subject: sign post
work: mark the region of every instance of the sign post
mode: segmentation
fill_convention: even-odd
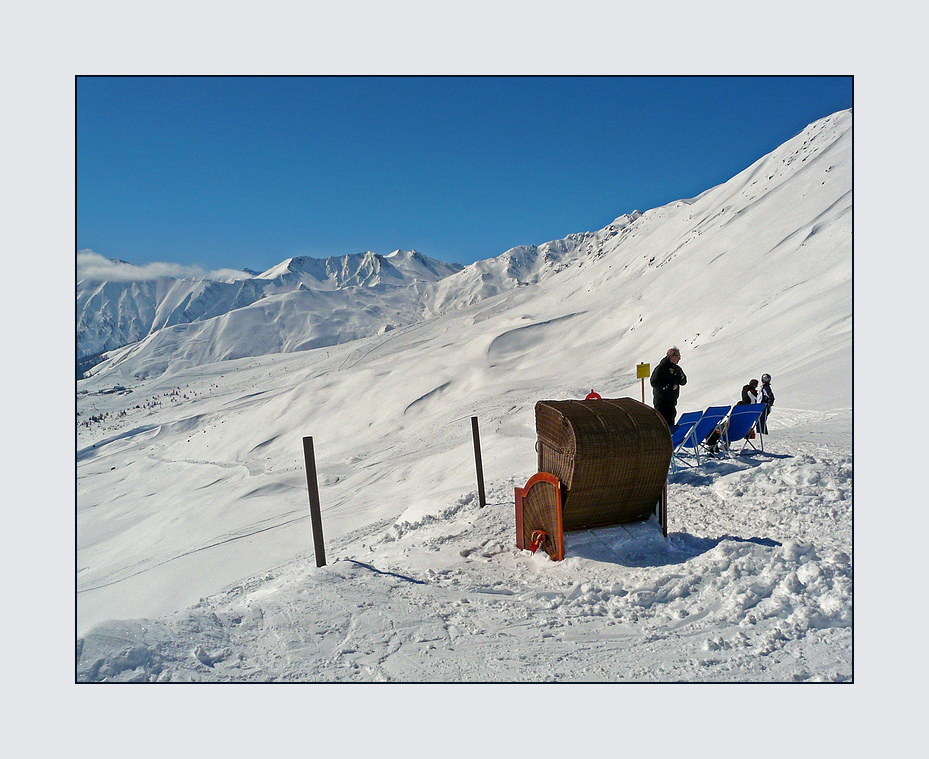
[[[645,379],[650,376],[650,364],[646,363],[639,363],[637,366],[637,378],[641,379],[642,399],[642,403],[645,404],[645,386],[644,388]]]

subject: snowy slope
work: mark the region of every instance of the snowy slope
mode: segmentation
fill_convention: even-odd
[[[161,372],[139,379],[148,359],[141,350],[78,384],[77,618],[79,679],[616,681],[847,680],[851,678],[851,327],[851,112],[823,119],[731,180],[694,198],[623,218],[601,231],[569,237],[564,244],[520,249],[484,265],[514,272],[512,287],[469,304],[481,267],[469,267],[423,287],[450,296],[436,317],[350,342],[296,353],[239,357],[204,364],[193,345],[234,345],[226,336],[252,336],[260,319],[235,326],[233,312],[211,321],[216,332],[176,341]],[[670,344],[680,345],[687,376],[679,412],[735,401],[745,381],[770,371],[778,398],[764,452],[671,475],[669,541],[644,524],[570,534],[564,563],[515,549],[512,494],[535,470],[533,405],[542,398],[582,398],[593,387],[605,397],[640,396],[635,364],[656,363]],[[314,437],[328,559],[324,569],[314,566],[302,437]],[[478,508],[469,418],[479,416],[489,506]]]

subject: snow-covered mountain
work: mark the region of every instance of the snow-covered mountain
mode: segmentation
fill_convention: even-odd
[[[77,473],[77,675],[80,680],[347,681],[846,681],[852,678],[852,113],[847,110],[822,119],[732,179],[691,199],[619,218],[602,230],[512,251],[439,278],[401,286],[293,289],[195,324],[175,324],[117,352],[78,386]],[[640,397],[637,363],[657,363],[671,344],[679,346],[686,375],[678,412],[734,403],[747,380],[770,372],[777,399],[762,453],[712,461],[670,475],[668,540],[645,523],[568,534],[562,563],[515,548],[513,491],[537,471],[533,406],[541,399],[583,398],[593,387],[604,397]],[[315,567],[302,445],[313,436],[327,551],[327,567]],[[359,339],[312,349],[358,320],[410,317],[413,296],[426,316]],[[479,418],[488,505],[478,506],[470,417]],[[314,321],[320,308],[335,310],[339,323]],[[384,312],[387,290],[397,314]]]
[[[408,288],[419,283],[432,282],[460,270],[461,266],[430,259],[415,251],[397,250],[385,257],[371,252],[324,259],[305,257],[290,258],[258,275],[227,281],[198,277],[151,276],[146,269],[121,262],[114,280],[101,279],[99,274],[80,275],[77,284],[77,356],[79,360],[135,343],[163,329],[208,321],[267,298],[308,290],[330,292],[351,288],[368,288],[383,292],[393,288]],[[384,322],[373,318],[365,321],[365,329],[345,332],[347,340],[374,333],[385,326]],[[301,340],[296,336],[290,336],[268,350],[274,352],[314,344],[312,339]],[[337,307],[326,300],[303,299],[302,306],[320,308],[319,314],[305,314],[308,320],[325,315],[330,308]],[[413,306],[394,318],[399,321],[409,320],[418,311]],[[280,301],[281,309],[293,308],[290,301]],[[345,329],[345,324],[337,320],[333,329]],[[362,300],[372,295],[368,293],[358,296]],[[218,354],[216,350],[206,352],[211,356]]]
[[[430,288],[429,297],[425,305],[427,313],[434,315],[453,309],[469,306],[515,288],[539,283],[590,255],[603,233],[591,233],[570,234],[566,238],[537,245],[515,247],[494,258],[478,261],[464,268],[454,276],[438,282]],[[606,235],[618,228],[624,228],[641,215],[637,212],[619,218],[607,228]]]
[[[177,281],[78,283],[78,346],[83,355],[112,351],[116,342],[126,346],[93,371],[119,364],[134,367],[141,377],[212,361],[330,346],[385,332],[476,303],[520,287],[539,284],[570,269],[597,266],[606,282],[620,276],[627,283],[661,268],[664,301],[680,298],[680,289],[704,288],[703,298],[717,298],[721,271],[740,272],[740,281],[730,283],[722,295],[768,309],[786,263],[807,248],[813,237],[850,222],[851,187],[836,180],[835,170],[850,156],[850,112],[819,121],[727,182],[690,200],[681,200],[647,212],[623,215],[597,232],[578,233],[536,246],[521,246],[463,268],[426,258],[419,253],[397,251],[387,257],[368,253],[323,260],[306,257],[288,259],[255,278],[236,282]],[[704,318],[689,338],[693,345],[727,326],[717,320]],[[767,319],[779,315],[767,310],[756,315]],[[744,263],[754,256],[755,267]]]
[[[252,278],[231,283],[198,279],[177,279],[170,277],[157,278],[122,281],[99,281],[84,279],[77,281],[77,359],[86,358],[136,342],[161,329],[175,325],[207,320],[227,312],[250,304],[264,297],[267,283]]]
[[[285,292],[300,289],[330,290],[352,287],[373,287],[378,285],[405,286],[415,282],[432,282],[447,276],[461,269],[460,265],[447,263],[431,259],[415,251],[403,251],[397,250],[387,256],[383,256],[370,252],[334,258],[318,259],[305,256],[288,259],[259,275],[257,279],[270,280],[275,286],[274,292]]]

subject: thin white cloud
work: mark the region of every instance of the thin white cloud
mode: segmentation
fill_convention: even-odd
[[[211,271],[206,274],[206,278],[217,281],[234,281],[251,278],[252,275],[240,270],[230,269],[219,269]]]
[[[249,278],[248,274],[242,271],[231,269],[222,269],[211,271],[204,271],[201,267],[162,262],[153,262],[140,266],[124,262],[115,261],[86,248],[76,254],[76,280],[111,281],[137,281],[157,279],[163,277],[179,279],[208,279],[222,281],[231,281]]]

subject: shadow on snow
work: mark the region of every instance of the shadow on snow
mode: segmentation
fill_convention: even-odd
[[[670,533],[665,540],[654,521],[565,533],[566,559],[574,557],[629,567],[655,567],[682,564],[713,549],[724,541],[748,543],[766,547],[776,547],[782,544],[772,539],[756,537],[745,538],[731,535],[724,535],[713,538],[703,538],[681,532]]]
[[[719,457],[706,459],[701,462],[700,466],[689,462],[693,460],[689,456],[685,459],[686,463],[675,471],[669,474],[668,480],[669,484],[686,484],[696,486],[707,485],[719,477],[759,466],[769,460],[780,460],[792,458],[790,454],[777,454],[759,451],[749,451],[733,457]]]

